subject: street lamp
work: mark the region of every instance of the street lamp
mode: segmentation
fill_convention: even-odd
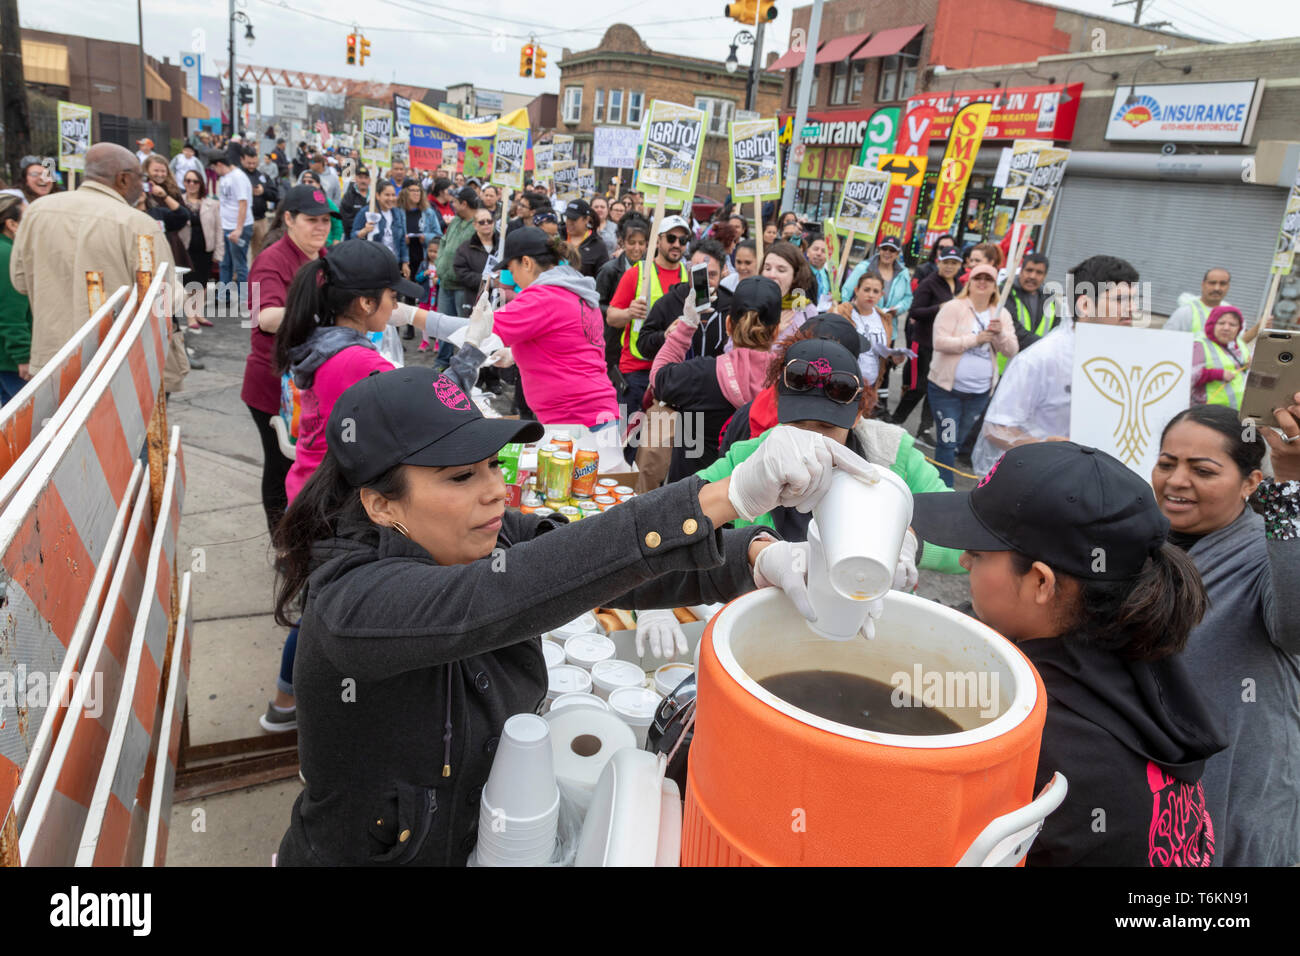
[[[735,35],[730,44],[729,54],[724,64],[725,68],[729,74],[735,74],[739,68],[737,53],[739,46],[755,44],[755,35],[747,30],[742,30]],[[747,86],[746,103],[746,109],[752,109],[753,88],[756,81],[755,76],[755,69],[751,68],[750,75]],[[755,62],[757,62],[758,51],[756,47],[755,56]]]

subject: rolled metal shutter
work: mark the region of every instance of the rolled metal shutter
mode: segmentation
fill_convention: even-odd
[[[1059,192],[1046,246],[1050,262],[1049,279],[1063,283],[1068,269],[1094,254],[1112,254],[1132,262],[1153,299],[1143,308],[1166,317],[1176,308],[1180,292],[1199,293],[1206,269],[1221,265],[1233,274],[1228,300],[1242,308],[1247,323],[1253,321],[1262,305],[1269,281],[1269,266],[1282,220],[1287,190],[1251,184],[1209,183],[1077,177],[1067,175]]]

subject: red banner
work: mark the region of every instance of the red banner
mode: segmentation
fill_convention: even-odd
[[[894,236],[905,246],[905,232],[913,217],[922,187],[911,187],[892,185],[886,197],[884,214],[876,238],[877,243],[886,236]],[[935,124],[936,110],[930,107],[920,107],[906,113],[902,120],[894,153],[912,156],[924,157],[927,153]]]
[[[947,139],[955,114],[967,105],[977,102],[989,102],[994,106],[984,134],[984,140],[1010,140],[1028,138],[1068,141],[1072,139],[1083,87],[1082,83],[1064,85],[978,90],[941,90],[910,97],[907,102],[908,114],[921,107],[930,107],[936,110],[932,134],[936,139]]]

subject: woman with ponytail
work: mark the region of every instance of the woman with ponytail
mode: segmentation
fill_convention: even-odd
[[[1029,865],[1210,866],[1216,859],[1216,835],[1228,821],[1213,817],[1202,775],[1207,760],[1227,746],[1222,717],[1211,705],[1181,657],[1191,632],[1206,614],[1209,599],[1192,559],[1165,539],[1170,527],[1149,486],[1117,460],[1097,450],[1067,441],[1022,445],[1007,452],[973,492],[915,495],[912,525],[923,541],[965,550],[974,616],[1017,644],[1041,674],[1048,696],[1035,790],[1041,789],[1059,771],[1069,783],[1064,803],[1050,815],[1028,854]]]

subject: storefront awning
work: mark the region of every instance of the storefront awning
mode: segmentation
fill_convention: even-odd
[[[877,32],[868,43],[856,52],[850,59],[856,60],[895,55],[910,43],[924,28],[924,24],[894,28]]]
[[[848,59],[850,54],[869,39],[870,33],[862,33],[832,39],[822,46],[815,59],[815,64],[833,63]]]
[[[181,101],[182,117],[188,119],[210,119],[210,110],[185,90],[181,90]]]
[[[796,68],[803,62],[805,50],[800,50],[790,49],[770,65],[767,69],[769,72]]]
[[[156,70],[155,70],[146,62],[145,69],[146,94],[148,99],[170,102],[172,98],[172,91],[170,86]]]
[[[70,85],[67,48],[61,45],[28,40],[24,39],[21,44],[24,78],[26,82],[66,87]]]

